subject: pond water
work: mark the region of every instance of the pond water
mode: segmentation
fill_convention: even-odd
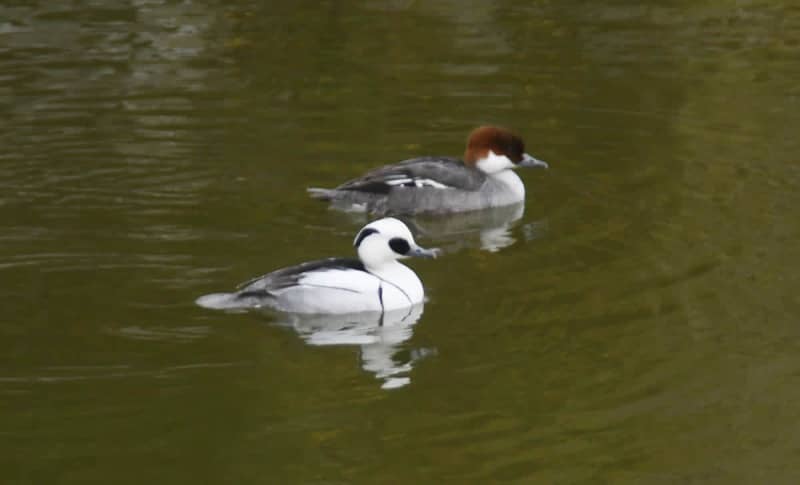
[[[442,1],[296,2],[274,5],[252,2],[138,0],[131,2],[5,2],[0,8],[0,421],[0,479],[5,483],[481,483],[797,483],[800,478],[800,216],[800,8],[766,0],[670,2],[656,8],[628,0],[605,2]],[[330,210],[304,193],[307,186],[332,186],[380,164],[424,154],[459,155],[469,129],[485,123],[504,125],[524,135],[529,153],[550,163],[550,171],[520,171],[529,192],[524,206],[476,216],[408,219],[422,245],[443,247],[443,258],[409,263],[426,283],[428,302],[379,330],[373,321],[289,320],[259,313],[227,313],[198,308],[194,299],[279,267],[324,256],[352,256],[352,237],[368,218]]]

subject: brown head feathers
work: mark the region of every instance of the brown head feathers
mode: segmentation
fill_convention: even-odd
[[[469,165],[474,166],[478,160],[485,158],[490,150],[497,155],[504,155],[510,159],[513,163],[518,164],[523,160],[523,156],[525,152],[523,140],[519,136],[504,128],[493,126],[482,126],[473,130],[469,136],[464,157],[464,162]]]

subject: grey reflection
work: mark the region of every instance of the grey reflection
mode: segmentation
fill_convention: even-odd
[[[517,240],[512,231],[519,222],[524,214],[524,203],[476,211],[450,214],[446,217],[417,217],[409,222],[413,230],[420,236],[434,241],[438,244],[446,244],[449,250],[476,247],[489,252],[496,252],[514,244]],[[538,237],[545,224],[536,221],[525,225],[522,233],[527,241]]]
[[[390,389],[402,387],[410,383],[410,374],[414,362],[435,352],[431,349],[411,349],[407,357],[401,357],[402,344],[412,336],[412,328],[422,315],[424,303],[409,308],[383,313],[375,312],[340,315],[320,315],[280,314],[279,323],[293,328],[307,344],[317,346],[342,345],[360,347],[361,365],[364,370],[372,373],[383,382],[381,388]]]
[[[497,252],[516,243],[519,237],[513,233],[525,213],[524,203],[480,210],[456,213],[408,216],[398,215],[411,229],[415,236],[429,241],[438,246],[443,246],[446,251],[451,252],[468,248],[477,248],[491,252]],[[545,219],[526,223],[521,226],[520,236],[526,241],[537,239],[546,231],[547,223]],[[337,212],[340,216],[345,218],[354,225],[363,225],[371,217],[361,212]]]

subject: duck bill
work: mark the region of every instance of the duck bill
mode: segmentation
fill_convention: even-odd
[[[541,168],[548,169],[549,165],[545,162],[537,159],[524,152],[522,161],[517,164],[517,166],[522,167],[526,167]]]
[[[407,254],[407,256],[425,258],[437,258],[441,250],[437,248],[432,248],[428,249],[417,246],[412,248],[411,248]]]

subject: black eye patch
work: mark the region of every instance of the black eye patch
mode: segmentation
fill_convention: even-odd
[[[357,236],[354,242],[354,247],[358,248],[363,240],[369,235],[378,233],[379,231],[373,228],[366,228],[361,231]]]
[[[392,238],[389,242],[390,248],[395,252],[399,254],[404,255],[408,253],[410,249],[410,244],[405,239],[401,238]]]

